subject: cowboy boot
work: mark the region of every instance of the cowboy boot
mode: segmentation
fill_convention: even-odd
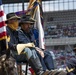
[[[43,68],[38,57],[36,58],[31,57],[29,60],[29,63],[31,67],[32,67],[36,74],[37,75],[48,75],[48,72],[50,71],[43,71]]]

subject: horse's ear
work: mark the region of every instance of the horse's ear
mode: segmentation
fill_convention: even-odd
[[[5,54],[1,56],[0,59],[1,62],[5,61],[6,57],[6,54]]]

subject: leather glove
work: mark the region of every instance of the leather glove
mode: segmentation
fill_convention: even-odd
[[[20,54],[23,50],[25,48],[30,47],[34,47],[36,46],[32,43],[28,43],[26,44],[19,44],[16,46],[18,54]]]
[[[40,48],[36,47],[35,48],[44,59],[44,50],[43,52]]]

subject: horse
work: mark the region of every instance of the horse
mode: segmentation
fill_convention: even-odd
[[[0,75],[18,75],[16,62],[14,58],[10,56],[8,58],[6,54],[5,54],[1,56],[0,57]]]

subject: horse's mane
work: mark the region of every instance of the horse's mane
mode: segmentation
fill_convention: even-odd
[[[5,54],[1,56],[0,57],[0,75],[18,75],[17,68],[15,65],[16,62],[14,58],[10,56],[8,58],[6,54]]]

